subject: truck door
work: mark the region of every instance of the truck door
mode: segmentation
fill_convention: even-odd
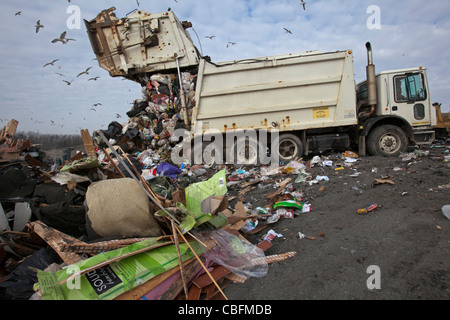
[[[425,126],[431,124],[430,113],[430,108],[428,100],[428,93],[426,87],[425,77],[423,72],[399,74],[393,76],[394,100],[391,109],[391,114],[397,115],[404,118],[413,126]]]

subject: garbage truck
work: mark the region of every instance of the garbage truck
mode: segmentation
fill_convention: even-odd
[[[366,80],[357,84],[354,75],[353,50],[330,52],[312,51],[213,63],[210,58],[201,54],[194,44],[188,31],[192,26],[191,22],[179,20],[171,10],[154,14],[139,9],[120,19],[115,16],[115,7],[103,11],[91,21],[85,20],[88,35],[100,67],[108,71],[112,77],[123,77],[138,82],[145,88],[153,74],[176,74],[180,80],[180,92],[181,116],[192,135],[218,132],[224,136],[236,131],[277,134],[277,146],[269,150],[277,152],[281,161],[288,161],[321,150],[354,148],[360,155],[397,156],[406,151],[408,146],[430,144],[435,140],[436,112],[432,107],[426,68],[418,67],[380,72],[376,75],[371,44],[365,43],[367,54]],[[184,92],[181,80],[184,70],[196,75],[195,88],[190,93]],[[247,143],[238,151],[235,145],[224,143],[224,149],[233,150],[249,161],[257,154],[256,150],[249,150]],[[192,103],[187,104],[185,100],[190,98]]]

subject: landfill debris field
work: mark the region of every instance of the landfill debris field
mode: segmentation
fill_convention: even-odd
[[[100,148],[83,133],[85,152],[61,151],[62,159],[53,159],[27,141],[5,140],[1,167],[1,271],[0,298],[6,300],[42,299],[47,300],[207,300],[212,299],[251,300],[340,299],[448,299],[450,295],[449,258],[450,241],[449,182],[450,166],[448,141],[437,141],[428,148],[410,147],[408,152],[392,158],[372,156],[360,157],[353,151],[318,153],[277,166],[192,165],[187,162],[175,166],[161,149],[129,149],[127,154],[119,145],[113,150]]]
[[[248,95],[248,87],[256,97],[269,90],[269,84],[244,85],[239,89],[214,88],[201,92],[214,81],[204,79],[213,75],[227,75],[276,63],[276,59],[225,64],[209,64],[205,56],[200,58],[186,30],[192,26],[188,21],[177,21],[171,9],[153,18],[142,10],[133,11],[125,20],[117,19],[111,7],[85,23],[90,41],[100,66],[113,76],[140,83],[143,92],[126,111],[127,118],[118,115],[105,127],[90,133],[88,129],[80,129],[82,145],[56,150],[45,150],[33,141],[16,138],[19,121],[9,120],[0,132],[0,300],[160,300],[183,301],[230,300],[370,300],[404,299],[425,300],[450,298],[450,143],[446,129],[442,138],[425,131],[424,139],[433,138],[433,144],[412,144],[395,125],[375,126],[379,136],[368,135],[369,154],[380,154],[381,144],[392,152],[389,156],[367,155],[348,134],[322,134],[320,139],[307,140],[307,128],[303,132],[306,151],[299,136],[283,132],[295,146],[294,152],[274,161],[272,156],[290,150],[293,144],[258,147],[260,160],[270,154],[271,163],[243,164],[227,157],[231,149],[236,157],[251,158],[253,138],[243,138],[251,146],[240,149],[239,143],[213,148],[219,142],[188,140],[198,134],[213,131],[220,127],[224,135],[242,129],[247,110],[239,107],[222,112],[213,102],[203,115],[199,99],[236,101],[236,94]],[[354,131],[363,130],[358,117],[370,117],[377,111],[374,104],[363,105],[367,112],[337,112]],[[297,121],[289,114],[281,121],[252,117],[260,125],[259,136],[269,127],[271,136]],[[301,107],[298,116],[308,108],[315,124],[332,118],[329,107],[313,107]],[[353,75],[351,50],[325,55],[334,63],[340,59],[346,62],[348,75]],[[325,60],[312,53],[305,58],[301,55],[282,59],[298,59],[296,66]],[[175,36],[183,51],[163,37]],[[353,81],[343,81],[350,93],[354,93]],[[278,77],[274,89],[284,89],[285,84]],[[230,124],[216,125],[227,116],[233,120]],[[307,80],[292,82],[308,87]],[[187,307],[179,311],[188,314],[191,310]],[[333,79],[346,79],[341,74]]]

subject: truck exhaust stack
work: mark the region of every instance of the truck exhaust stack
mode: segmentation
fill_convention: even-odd
[[[368,117],[370,117],[375,114],[377,102],[377,90],[375,72],[375,64],[374,66],[373,61],[372,48],[370,42],[367,42],[366,45],[368,57],[368,64],[366,68],[367,80],[367,86],[368,100],[367,102],[370,107],[370,111],[368,115]]]

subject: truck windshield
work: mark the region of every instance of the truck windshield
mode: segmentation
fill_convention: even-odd
[[[395,89],[394,87],[395,95],[395,102],[407,102],[422,101],[426,99],[426,91],[424,85],[423,76],[420,72],[416,74],[408,74],[400,76],[394,77]]]

